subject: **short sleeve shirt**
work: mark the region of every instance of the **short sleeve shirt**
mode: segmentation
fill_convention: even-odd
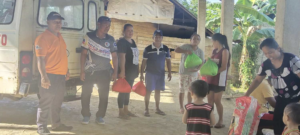
[[[44,56],[45,58],[45,63],[46,73],[53,74],[62,75],[66,75],[68,70],[68,64],[67,51],[67,47],[65,42],[63,38],[59,32],[57,37],[56,35],[55,35],[48,30],[44,30],[46,31],[44,32],[36,38],[35,43],[35,48],[36,56]]]
[[[267,76],[271,79],[271,83],[272,85],[275,89],[278,94],[279,97],[286,99],[299,99],[300,93],[300,80],[297,74],[300,73],[300,59],[296,56],[292,54],[288,53],[284,53],[284,58],[281,66],[277,69],[275,69],[275,68],[269,59],[263,62],[263,63],[260,67],[258,73],[258,75],[263,76]]]
[[[117,43],[118,53],[123,53],[127,54],[125,56],[126,63],[125,61],[125,77],[128,78],[134,78],[138,77],[139,69],[139,51],[134,40],[132,40],[132,43],[128,42],[126,39],[122,38]],[[120,68],[119,70],[120,73]],[[120,65],[118,66],[120,67]]]
[[[169,48],[165,45],[162,44],[160,47],[161,48],[156,48],[153,44],[146,47],[143,53],[143,59],[146,59],[147,61],[146,72],[147,72],[154,74],[161,75],[163,74],[164,76],[165,68],[165,61],[166,59],[170,59],[170,52]]]
[[[189,54],[182,53],[181,58],[181,60],[179,68],[179,72],[180,74],[184,74],[189,75],[196,76],[199,74],[196,72],[191,72],[190,73],[189,68],[185,68],[184,65],[184,63],[188,55]],[[180,49],[191,51],[194,53],[204,62],[204,53],[198,46],[196,50],[193,50],[192,45],[188,44],[186,44],[179,47],[182,48]],[[193,68],[195,68],[194,66]]]
[[[105,38],[103,39],[98,38],[96,34],[96,31],[91,32],[87,33],[83,40],[82,47],[83,48],[88,50],[88,54],[86,62],[85,69],[86,72],[90,72],[106,70],[112,69],[110,62],[111,58],[111,53],[117,52],[117,46],[114,38],[111,36],[107,34]]]
[[[267,80],[265,80],[252,92],[251,96],[252,96],[257,99],[257,100],[261,107],[259,110],[260,115],[262,113],[268,113],[268,109],[267,102],[266,98],[274,97],[273,91]]]

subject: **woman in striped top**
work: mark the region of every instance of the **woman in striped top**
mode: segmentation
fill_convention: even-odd
[[[187,126],[186,135],[211,135],[211,128],[210,128],[215,122],[213,112],[213,106],[204,102],[203,100],[206,96],[208,93],[208,85],[205,81],[199,80],[197,80],[192,83],[190,87],[190,92],[194,103],[190,103],[185,106],[185,111],[182,119],[183,123],[187,124]]]

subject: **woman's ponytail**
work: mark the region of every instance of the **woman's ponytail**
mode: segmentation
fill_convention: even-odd
[[[212,38],[214,41],[218,41],[222,46],[223,44],[223,47],[229,51],[230,51],[229,45],[228,44],[227,37],[226,36],[219,33],[217,33],[213,35]]]

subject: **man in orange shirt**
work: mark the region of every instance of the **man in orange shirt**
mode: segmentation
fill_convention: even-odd
[[[35,45],[35,52],[36,52],[38,68],[41,76],[41,84],[39,92],[40,96],[39,105],[37,113],[37,118],[38,134],[48,134],[50,133],[47,127],[48,114],[51,113],[52,127],[52,131],[69,131],[73,127],[64,125],[60,121],[60,112],[65,92],[65,81],[69,79],[68,66],[68,61],[66,48],[66,44],[64,40],[59,31],[61,30],[63,17],[56,12],[51,12],[47,18],[48,29],[36,38]]]

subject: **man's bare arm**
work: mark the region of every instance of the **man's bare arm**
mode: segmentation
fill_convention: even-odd
[[[145,70],[147,59],[143,59],[140,72],[140,81],[144,81],[144,75],[143,74]]]
[[[40,73],[42,78],[48,78],[46,71],[45,64],[45,56],[38,56],[37,59],[38,69]]]
[[[85,66],[87,54],[88,50],[84,49],[82,49],[81,56],[81,61],[80,62],[81,66],[80,64],[81,68],[81,73],[80,78],[83,82],[85,79]]]
[[[37,60],[38,69],[41,75],[41,86],[46,89],[50,89],[49,88],[51,85],[51,83],[47,75],[45,65],[46,64],[45,61],[45,56],[39,56],[38,55]]]

